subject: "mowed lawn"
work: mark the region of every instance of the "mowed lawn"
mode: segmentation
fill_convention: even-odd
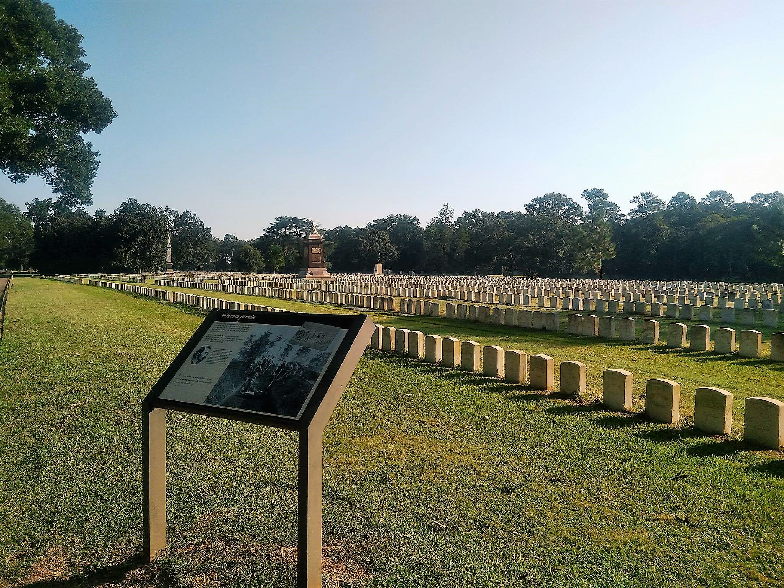
[[[604,411],[594,404],[579,404],[483,377],[370,351],[363,358],[325,433],[324,546],[326,586],[440,587],[507,586],[784,586],[784,454],[747,448],[739,439],[703,436],[690,429],[651,424],[637,416]],[[106,586],[293,586],[296,552],[296,436],[259,426],[181,414],[169,414],[169,548],[151,565],[141,563],[140,401],[203,318],[177,308],[107,290],[31,279],[17,279],[8,303],[5,337],[0,344],[0,585],[47,587]],[[466,338],[473,333],[454,323],[437,323]],[[476,327],[471,338],[501,334]]]

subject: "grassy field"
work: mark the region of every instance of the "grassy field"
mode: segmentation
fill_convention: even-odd
[[[751,450],[736,438],[699,436],[692,429],[650,424],[634,415],[607,412],[487,378],[371,351],[363,358],[325,433],[324,492],[325,585],[366,587],[581,586],[784,586],[784,454]],[[169,415],[169,548],[152,565],[141,564],[140,401],[202,319],[177,308],[107,290],[20,278],[11,293],[0,361],[0,585],[55,588],[86,586],[292,586],[296,553],[296,440],[292,434],[256,426],[183,414]],[[482,337],[535,352],[539,344],[557,358],[591,346],[584,340],[425,318],[385,317],[388,322],[482,341]],[[698,367],[718,364],[686,353],[660,353],[635,346],[601,345],[592,366],[636,361],[635,374],[666,367],[683,380]],[[782,373],[739,360],[729,362],[743,379],[757,373],[759,389],[776,388]]]

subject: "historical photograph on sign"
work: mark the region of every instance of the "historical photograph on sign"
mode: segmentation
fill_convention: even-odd
[[[292,418],[300,416],[347,331],[337,327],[306,321],[302,326],[215,322],[210,328],[161,394],[161,398],[247,410]]]

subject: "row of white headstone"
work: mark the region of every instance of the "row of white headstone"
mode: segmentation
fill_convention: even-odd
[[[425,334],[419,331],[377,325],[370,343],[371,348],[403,355],[452,368],[459,368],[472,372],[478,372],[516,384],[528,384],[530,388],[547,392],[554,391],[554,359],[542,353],[530,356],[524,352],[490,345],[483,346],[476,342]],[[784,445],[784,402],[766,397],[751,397],[745,399],[744,428],[744,439],[752,444],[769,449],[778,449]],[[706,386],[695,389],[694,416],[694,427],[711,434],[728,435],[732,432],[732,415],[733,393],[719,388]],[[669,379],[647,379],[644,414],[653,421],[674,424],[680,421],[680,384]],[[603,370],[603,402],[610,410],[632,411],[633,374],[620,368]],[[585,364],[575,361],[566,361],[559,364],[559,392],[572,397],[583,396],[586,391],[587,368]]]
[[[371,277],[359,274],[318,281],[301,279],[286,275],[260,276],[241,274],[191,273],[156,276],[156,285],[180,287],[312,302],[391,310],[390,300],[357,302],[357,295],[421,299],[450,298],[461,301],[554,309],[616,314],[622,313],[658,317],[752,325],[761,321],[762,325],[776,327],[780,317],[781,299],[780,284],[755,285],[711,284],[685,286],[681,283],[643,282],[606,282],[602,290],[581,290],[579,284],[587,285],[585,281],[554,282],[559,288],[529,287],[503,290],[497,286],[489,286],[487,278],[467,279],[474,284],[456,289],[444,289],[456,281],[465,282],[466,278],[446,277]],[[111,275],[111,279],[137,281],[138,275]],[[416,283],[432,287],[400,287],[407,283]],[[533,281],[551,284],[551,280]],[[571,282],[571,289],[565,288]]]
[[[703,303],[721,304],[721,297],[727,302],[739,301],[759,306],[781,304],[781,284],[746,284],[718,282],[611,280],[558,279],[499,276],[383,276],[367,274],[333,274],[329,281],[317,281],[299,278],[291,274],[245,274],[226,272],[176,272],[155,276],[157,285],[178,286],[185,282],[194,283],[211,282],[223,286],[246,286],[276,289],[312,289],[364,294],[389,295],[397,297],[447,297],[468,301],[497,303],[510,295],[524,295],[530,297],[549,297],[638,301],[679,302],[682,306],[688,300],[695,305]],[[124,276],[112,275],[111,279],[124,279]],[[131,275],[128,280],[138,279],[137,275]]]
[[[594,315],[585,316],[578,314],[568,315],[567,332],[574,335],[591,336],[612,339],[618,337],[622,340],[633,341],[637,339],[635,319],[630,317],[619,319],[612,317],[598,317]],[[714,352],[720,354],[731,354],[737,352],[740,357],[757,358],[762,356],[763,334],[758,330],[741,330],[737,339],[738,343],[736,347],[736,330],[727,327],[714,330]],[[689,326],[683,323],[668,323],[666,327],[665,346],[672,348],[688,348],[694,351],[709,351],[711,343],[711,329],[709,325],[695,325]],[[655,345],[660,342],[660,331],[662,326],[657,320],[645,319],[643,325],[640,341],[644,344]],[[775,361],[784,361],[784,332],[771,333],[770,346],[770,360]]]

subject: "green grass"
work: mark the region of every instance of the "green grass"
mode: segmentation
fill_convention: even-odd
[[[487,378],[376,352],[367,352],[326,429],[324,467],[324,537],[327,586],[432,587],[515,586],[784,586],[784,455],[751,450],[736,439],[702,436],[690,429],[651,424],[634,415],[607,412]],[[140,401],[202,319],[177,308],[107,290],[19,278],[9,299],[5,336],[0,345],[0,584],[44,587],[111,586],[289,586],[293,585],[296,512],[296,438],[290,433],[241,423],[181,414],[169,415],[169,548],[151,565],[141,565]],[[472,338],[508,336],[515,343],[512,329],[404,316],[408,324]],[[586,341],[560,336],[541,339],[556,356],[554,342],[563,341],[563,353],[588,345]],[[626,347],[609,345],[606,358],[616,358]],[[678,354],[660,354],[673,362]]]

